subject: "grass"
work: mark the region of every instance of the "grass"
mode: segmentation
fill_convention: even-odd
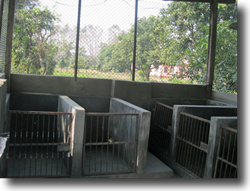
[[[111,79],[124,80],[131,81],[132,79],[132,74],[128,73],[117,73],[107,72],[103,72],[96,70],[90,70],[82,69],[78,69],[77,76],[77,77],[86,78],[92,78],[107,79]],[[151,76],[149,81],[152,82],[158,82],[173,83],[177,83],[188,84],[193,83],[189,80],[175,79],[174,80],[171,78],[167,78]],[[73,77],[74,75],[74,69],[66,69],[56,68],[54,71],[53,75],[56,76],[66,76]],[[148,81],[148,80],[137,73],[136,73],[135,77],[135,81],[149,82]]]

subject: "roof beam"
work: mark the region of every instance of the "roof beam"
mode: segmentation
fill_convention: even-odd
[[[162,0],[165,1],[171,1],[186,2],[198,2],[209,3],[213,0]],[[218,3],[231,4],[235,4],[235,0],[218,0]]]

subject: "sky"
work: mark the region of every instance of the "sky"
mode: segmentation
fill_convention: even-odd
[[[81,13],[81,27],[88,24],[97,25],[106,30],[113,25],[116,24],[123,30],[128,30],[134,22],[135,16],[135,0],[82,0]],[[61,21],[62,25],[68,24],[71,27],[76,26],[78,9],[78,0],[39,0],[43,5],[47,5],[51,9],[55,10],[55,12],[61,15]],[[139,0],[138,7],[138,17],[153,15],[157,15],[160,9],[166,7],[169,2],[165,2],[160,0]]]

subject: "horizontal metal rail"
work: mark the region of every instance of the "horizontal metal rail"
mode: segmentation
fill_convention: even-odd
[[[64,112],[59,112],[43,111],[32,111],[16,110],[11,110],[8,112],[15,114],[37,114],[52,115],[72,115],[72,113]]]
[[[195,119],[208,123],[210,123],[210,120],[205,119],[201,117],[196,116],[188,113],[182,112],[179,113],[182,115],[184,115],[189,117]]]
[[[85,112],[86,116],[138,116],[138,114],[130,113],[100,113],[86,112],[86,114]]]

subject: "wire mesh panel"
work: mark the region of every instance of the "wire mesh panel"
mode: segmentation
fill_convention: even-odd
[[[12,64],[11,73],[13,73],[47,75],[70,76],[74,76],[75,55],[76,33],[78,4],[78,0],[73,0],[69,1],[63,0],[59,1],[49,0],[35,0],[31,1],[19,1],[16,7],[15,18],[13,42],[12,53]]]
[[[213,90],[216,91],[231,93],[237,93],[237,2],[234,4],[226,4],[228,5],[220,4],[218,6],[218,21],[221,21],[217,25],[216,51],[215,58],[215,66],[213,86]]]
[[[134,27],[133,27],[135,11],[135,0],[111,0],[107,1],[103,0],[86,0],[82,1],[81,14],[79,49],[78,70],[78,77],[103,78],[128,80],[132,80],[132,72],[134,35]]]
[[[132,114],[94,113],[87,113],[85,119],[86,124],[85,125],[84,139],[83,152],[83,175],[96,175],[107,174],[128,173],[135,172],[136,169],[137,153],[138,121],[138,114]]]
[[[171,133],[169,129],[172,125],[172,121],[173,107],[163,104],[159,102],[156,102],[155,107],[154,113],[151,125],[150,133],[149,138],[149,149],[162,155],[168,158],[169,156],[169,146],[171,135]]]
[[[210,125],[210,121],[196,116],[181,112],[180,117],[179,125],[177,131],[175,146],[174,151],[174,162],[189,172],[198,177],[204,177],[204,173],[207,153],[207,148],[208,140]]]
[[[201,43],[208,43],[208,37],[203,28],[208,27],[210,19],[210,3],[187,2],[167,1],[160,1],[148,0],[146,1],[139,1],[138,8],[138,22],[136,64],[136,80],[141,81],[169,82],[174,83],[184,83],[188,84],[192,83],[197,84],[205,84],[207,54],[200,54]],[[207,50],[207,46],[203,48]]]
[[[70,176],[70,157],[69,149],[70,143],[69,141],[71,133],[71,122],[72,118],[70,113],[50,112],[39,112],[17,111],[9,111],[9,128],[10,134],[8,150],[8,164],[7,177],[55,177]]]
[[[237,178],[237,130],[229,127],[222,126],[220,132],[219,144],[216,159],[216,163],[215,167],[214,178]]]
[[[1,25],[0,28],[0,73],[2,73],[4,72],[5,58],[6,43],[7,29],[8,11],[9,4],[9,0],[5,0],[3,1],[1,0],[0,20],[1,18],[0,25]]]

